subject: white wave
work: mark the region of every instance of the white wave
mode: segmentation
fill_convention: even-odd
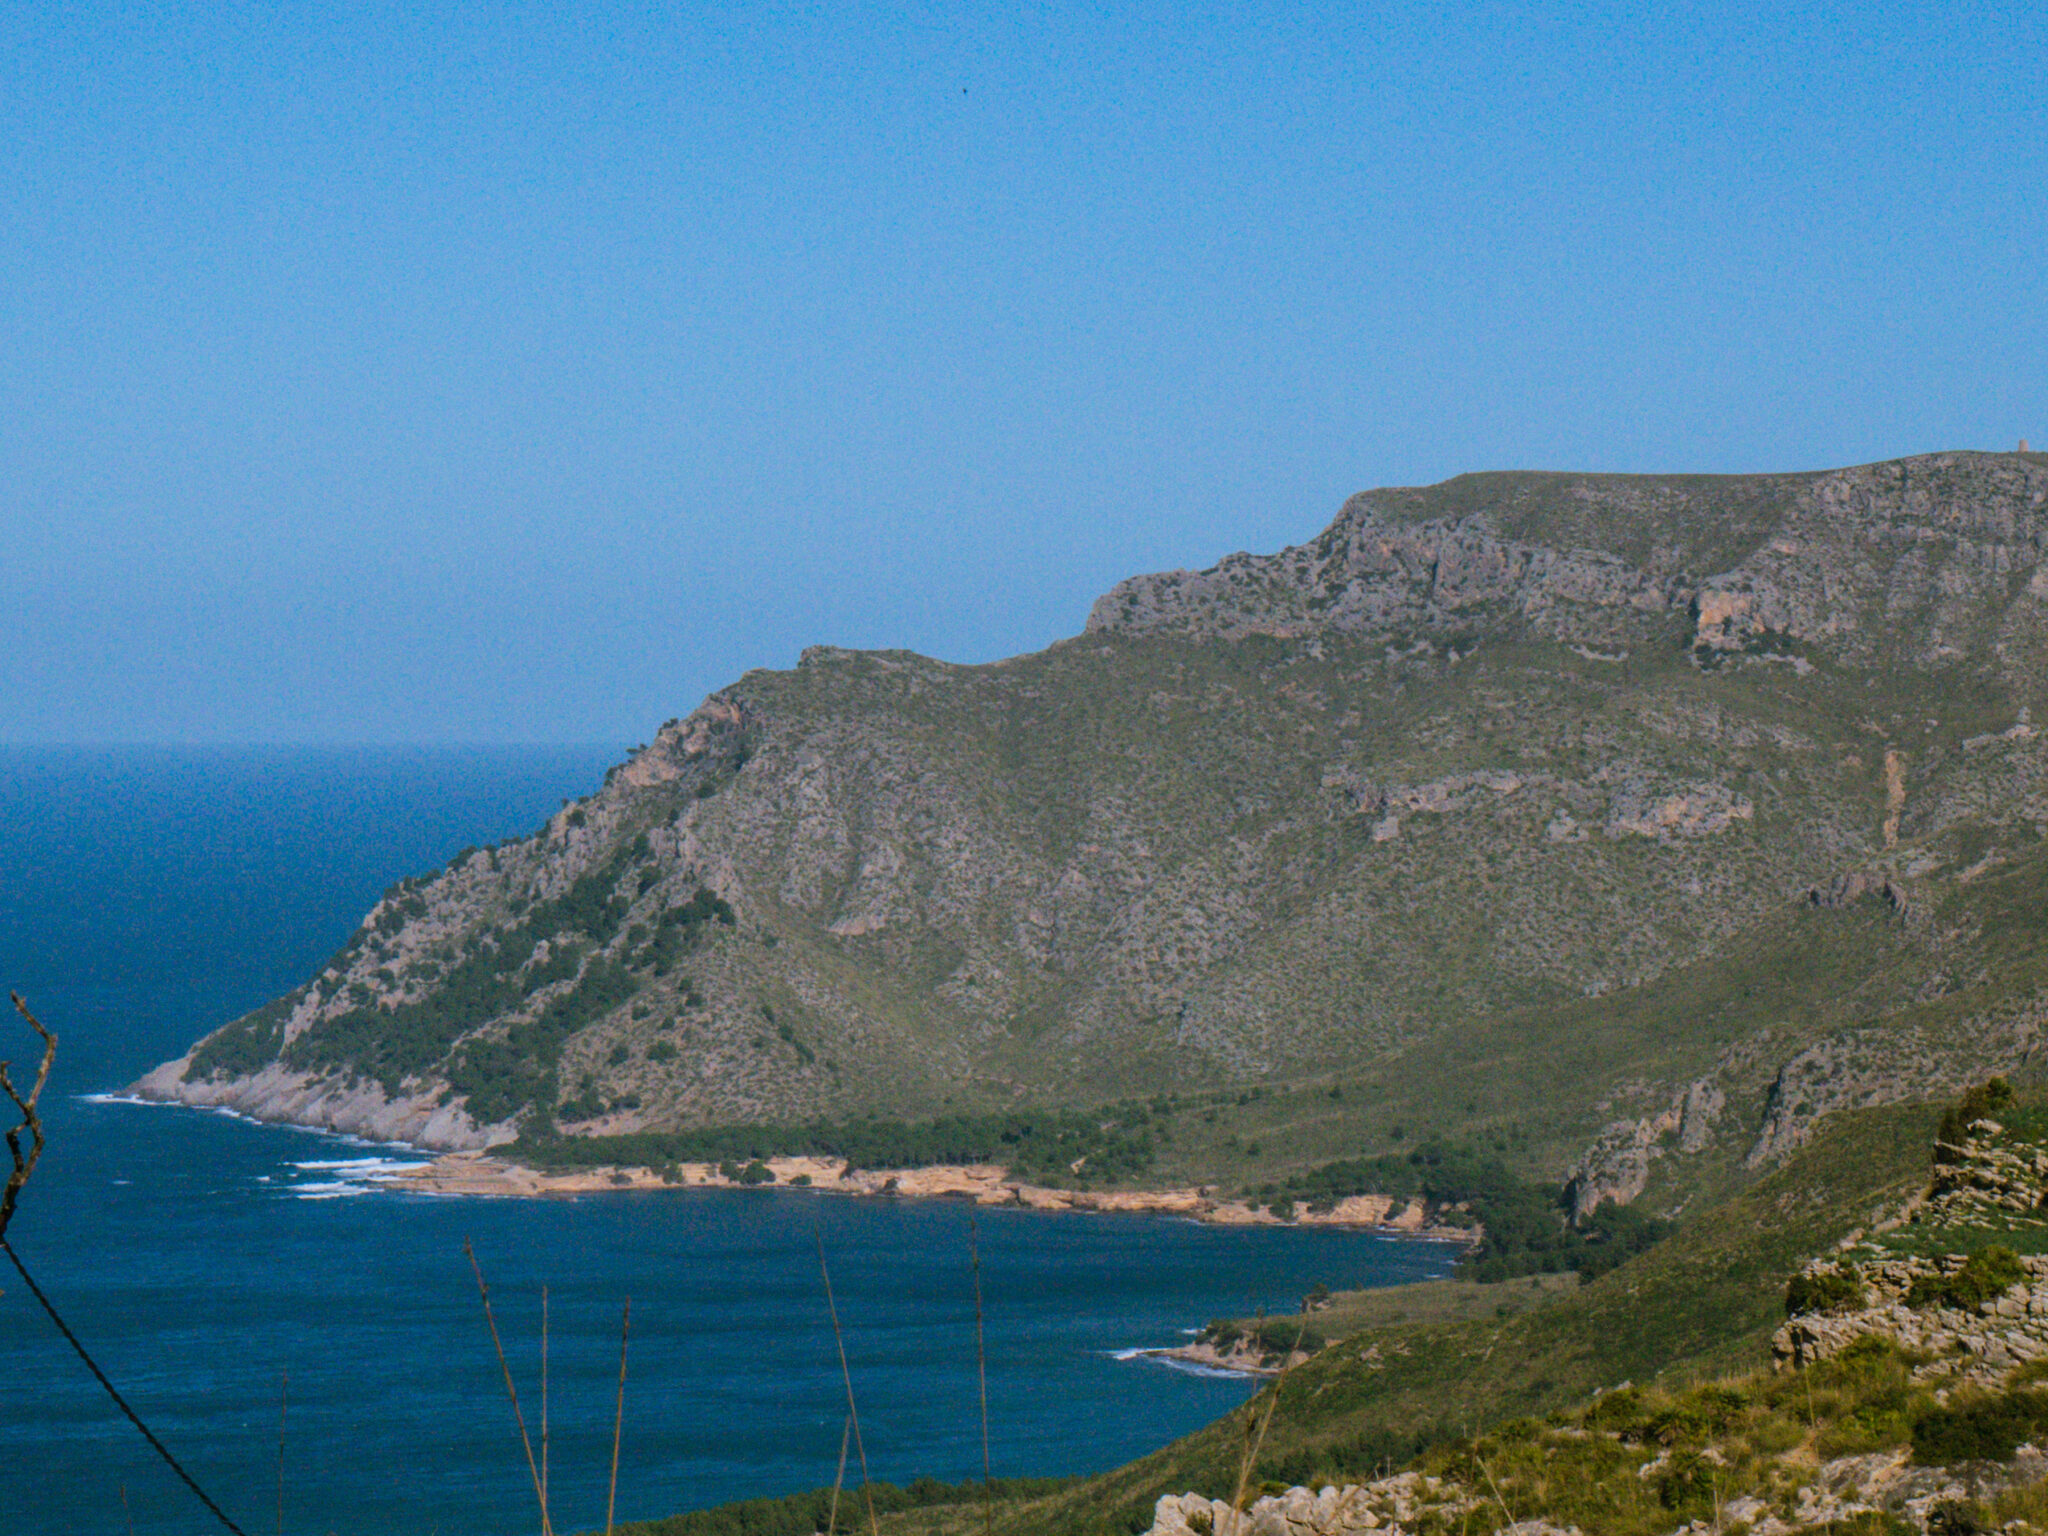
[[[171,1100],[148,1098],[110,1091],[76,1096],[78,1101],[99,1104],[117,1104],[166,1109],[195,1110],[220,1116],[252,1125],[312,1135],[347,1146],[417,1152],[417,1148],[405,1141],[366,1138],[353,1133],[338,1131],[325,1127],[263,1119],[227,1105],[215,1104],[191,1104]]]
[[[373,1156],[355,1158],[296,1160],[287,1165],[293,1168],[308,1171],[365,1174],[398,1172],[409,1169],[430,1166],[430,1161],[418,1159],[407,1160]]]
[[[1194,1376],[1213,1379],[1244,1380],[1258,1379],[1262,1373],[1236,1370],[1183,1358],[1157,1347],[1134,1347],[1106,1351],[1109,1357],[1120,1362],[1139,1360]]]
[[[425,1161],[375,1156],[346,1158],[294,1160],[285,1165],[299,1176],[296,1182],[284,1182],[282,1193],[298,1199],[328,1199],[359,1196],[382,1192],[388,1187],[384,1181],[391,1175],[428,1165]]]
[[[1234,1370],[1203,1363],[1163,1355],[1154,1357],[1157,1363],[1167,1368],[1197,1377],[1238,1381],[1260,1380],[1262,1373]]]

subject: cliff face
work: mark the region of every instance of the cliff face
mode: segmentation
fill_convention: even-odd
[[[1358,497],[1308,546],[1120,584],[1094,606],[1085,634],[1036,655],[970,668],[905,654],[810,650],[795,671],[751,673],[657,736],[540,831],[393,890],[321,975],[145,1079],[144,1091],[451,1146],[505,1138],[522,1115],[575,1132],[864,1112],[915,1114],[1266,1084],[1339,1084],[1357,1135],[1480,1127],[1557,1172],[1581,1148],[1581,1190],[1640,1191],[1658,1166],[1789,1148],[1830,1098],[1879,1098],[2033,1050],[2032,895],[2048,820],[2048,756],[2029,719],[2048,704],[2048,458],[1956,453],[1827,474],[1724,478],[1486,475]]]

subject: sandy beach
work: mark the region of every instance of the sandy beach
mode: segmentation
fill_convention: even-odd
[[[1473,1229],[1432,1224],[1424,1202],[1367,1195],[1347,1198],[1325,1212],[1298,1207],[1290,1223],[1251,1203],[1223,1198],[1208,1186],[1145,1190],[1083,1190],[1048,1188],[1011,1179],[1000,1165],[942,1165],[903,1170],[849,1169],[838,1159],[783,1156],[766,1161],[775,1186],[804,1187],[829,1193],[876,1197],[965,1199],[982,1206],[1004,1206],[1043,1210],[1171,1214],[1218,1225],[1328,1227],[1383,1230],[1405,1235],[1470,1243],[1480,1235]],[[379,1175],[387,1187],[440,1195],[506,1198],[541,1198],[623,1191],[746,1187],[710,1163],[679,1163],[672,1179],[649,1167],[599,1167],[566,1171],[544,1171],[483,1152],[467,1151],[447,1154],[426,1165]]]

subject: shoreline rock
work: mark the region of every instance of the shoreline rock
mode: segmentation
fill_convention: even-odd
[[[1478,1228],[1431,1225],[1424,1202],[1368,1196],[1345,1200],[1328,1212],[1302,1211],[1289,1223],[1245,1202],[1220,1198],[1210,1186],[1141,1190],[1092,1190],[1051,1188],[1011,1179],[1000,1165],[945,1165],[908,1169],[852,1169],[836,1158],[781,1157],[765,1160],[773,1179],[750,1185],[722,1174],[715,1163],[680,1163],[671,1179],[652,1168],[607,1166],[548,1172],[476,1149],[448,1153],[423,1166],[377,1175],[377,1182],[389,1188],[424,1194],[497,1198],[541,1198],[595,1193],[716,1188],[805,1188],[825,1193],[872,1197],[967,1199],[980,1206],[1043,1210],[1176,1215],[1215,1225],[1320,1227],[1361,1230],[1471,1246],[1484,1236]]]

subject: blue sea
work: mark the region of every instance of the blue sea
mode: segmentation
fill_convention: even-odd
[[[134,1407],[245,1532],[278,1530],[280,1440],[285,1531],[476,1536],[537,1527],[526,1464],[463,1244],[482,1261],[529,1427],[538,1441],[542,1406],[542,1287],[547,1287],[547,1458],[557,1528],[603,1526],[623,1307],[632,1299],[618,1512],[622,1521],[831,1482],[846,1403],[814,1245],[827,1251],[873,1476],[965,1478],[981,1470],[969,1213],[960,1204],[851,1200],[788,1190],[621,1193],[545,1203],[454,1199],[381,1192],[365,1176],[415,1153],[209,1113],[119,1102],[119,1088],[205,1031],[295,985],[338,948],[384,887],[465,847],[532,830],[566,798],[593,790],[619,749],[0,749],[0,989],[18,989],[62,1040],[46,1108],[51,1145],[9,1235],[41,1284]],[[1211,1317],[1290,1307],[1310,1285],[1385,1285],[1444,1273],[1449,1257],[1437,1246],[1367,1234],[1226,1230],[1160,1217],[980,1212],[993,1461],[998,1474],[1081,1473],[1109,1467],[1209,1421],[1245,1399],[1245,1380],[1178,1370],[1133,1352],[1176,1343]],[[0,1532],[194,1532],[217,1527],[97,1386],[9,1268],[0,1265]],[[11,1015],[0,1023],[0,1051],[20,1074],[36,1043]]]

